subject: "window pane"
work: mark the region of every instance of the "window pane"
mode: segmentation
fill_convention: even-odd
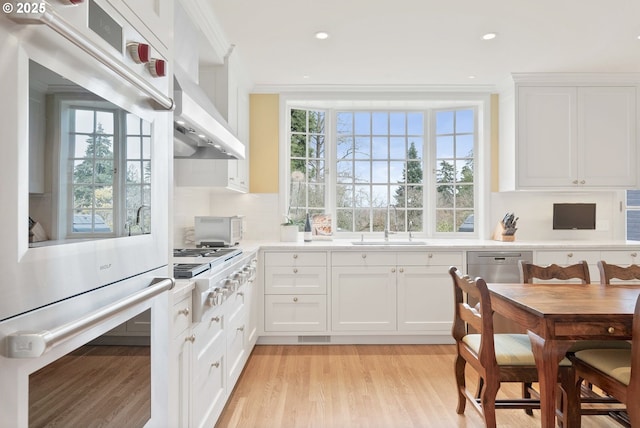
[[[371,175],[370,162],[366,161],[356,161],[354,167],[355,165],[355,172],[354,181],[357,183],[371,183]]]
[[[423,193],[424,191],[423,186],[410,185],[406,187],[407,201],[407,207],[412,208],[423,208]]]
[[[356,112],[354,115],[355,135],[369,135],[371,131],[371,114],[367,112]]]
[[[436,210],[436,232],[454,232],[454,219],[453,210]]]
[[[372,183],[387,183],[389,180],[389,164],[385,161],[372,161]]]
[[[390,159],[405,159],[407,156],[407,151],[405,143],[406,139],[403,137],[390,137]]]
[[[451,185],[442,185],[437,187],[436,204],[436,208],[453,208],[454,204],[455,187]]]
[[[423,163],[420,161],[408,161],[406,166],[405,179],[408,184],[415,184],[422,183],[423,173]]]
[[[149,137],[143,137],[142,140],[142,155],[143,159],[151,159],[151,138]]]
[[[350,161],[338,161],[337,164],[337,183],[352,183],[354,180],[354,173],[353,171],[354,163]]]
[[[127,137],[127,144],[126,148],[127,152],[127,159],[141,159],[141,144],[140,137]]]
[[[321,111],[309,111],[309,133],[325,134],[325,113]]]
[[[369,210],[356,209],[354,215],[354,219],[355,225],[354,229],[358,232],[367,232],[371,231],[371,219],[370,217],[371,215]]]
[[[136,161],[127,161],[127,172],[126,179],[127,183],[142,183],[142,174],[140,162]]]
[[[473,157],[474,139],[473,135],[461,135],[456,137],[456,157]]]
[[[371,185],[372,193],[372,198],[371,207],[385,207],[389,204],[388,199],[388,189],[387,185]]]
[[[309,187],[309,202],[308,207],[325,207],[325,184],[311,184],[307,187]]]
[[[291,132],[306,132],[307,128],[306,119],[306,110],[301,110],[291,109]]]
[[[407,118],[407,131],[408,135],[423,135],[424,131],[424,113],[408,113]]]
[[[389,183],[405,183],[405,162],[399,161],[392,161],[388,164],[390,164],[390,168]]]
[[[472,133],[474,129],[474,114],[473,110],[466,109],[468,110],[458,110],[456,113],[456,133]]]
[[[452,136],[441,136],[436,138],[436,158],[452,158],[454,155],[454,141]]]
[[[140,118],[136,117],[136,116],[131,114],[127,114],[126,117],[126,133],[129,135],[140,135],[141,133],[141,129],[140,125],[141,121]]]
[[[627,210],[627,235],[626,239],[631,240],[640,240],[640,210]]]
[[[389,134],[389,116],[387,112],[374,112],[372,115],[372,134],[375,135],[385,135],[385,136]]]
[[[336,130],[338,134],[353,134],[354,131],[353,126],[353,113],[349,112],[339,112],[336,116],[337,123]]]
[[[104,134],[113,135],[114,133],[114,114],[111,112],[106,112],[96,111],[96,133],[100,134]]]
[[[461,186],[457,186],[456,205],[459,208],[474,208],[474,185],[462,185]]]
[[[336,157],[338,160],[345,159],[349,159],[353,158],[354,154],[354,141],[352,137],[339,137],[337,141]]]
[[[405,135],[406,131],[406,113],[394,113],[394,112],[390,114],[390,135]]]
[[[387,137],[373,137],[372,142],[372,159],[387,159],[389,152],[388,147],[389,141]]]
[[[324,161],[320,160],[314,160],[309,161],[307,165],[308,177],[308,182],[324,183],[325,177]]]
[[[309,145],[308,150],[309,148],[308,156],[311,158],[323,158],[325,155],[325,139],[324,135],[311,135],[309,138]]]
[[[409,147],[407,157],[411,159],[423,159],[423,139],[418,137],[411,137],[409,141]]]
[[[356,185],[354,188],[355,193],[354,196],[354,206],[357,207],[367,207],[365,208],[371,207],[371,190],[369,185]]]
[[[436,112],[436,135],[447,134],[452,134],[454,130],[454,113],[451,111]]]
[[[353,193],[355,188],[352,186],[338,185],[336,188],[336,206],[340,208],[349,207],[353,207],[354,205],[353,201],[354,201]]]
[[[337,210],[337,231],[354,231],[353,224],[353,214],[351,210]]]
[[[290,147],[292,157],[306,157],[306,135],[298,135],[296,134],[291,136],[291,149]]]
[[[438,165],[436,172],[436,179],[438,183],[451,183],[455,182],[455,171],[453,163],[449,161],[445,160],[441,160]]]
[[[371,155],[371,141],[369,137],[355,137],[355,159],[370,159]]]
[[[86,134],[93,133],[95,129],[94,124],[94,112],[92,111],[75,109],[75,116],[74,127],[73,132],[78,133],[84,133]]]

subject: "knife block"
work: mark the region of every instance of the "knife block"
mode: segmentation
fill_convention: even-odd
[[[512,242],[515,241],[515,234],[513,235],[505,235],[505,228],[503,223],[499,221],[495,228],[492,236],[492,240],[508,242]]]

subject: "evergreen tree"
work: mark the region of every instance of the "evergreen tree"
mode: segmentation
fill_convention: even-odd
[[[85,160],[74,168],[73,178],[74,184],[74,208],[92,208],[95,206],[111,207],[113,198],[113,159],[112,142],[109,136],[105,134],[102,124],[98,123],[96,133],[86,139],[87,147],[85,153]],[[103,190],[98,192],[98,188]]]

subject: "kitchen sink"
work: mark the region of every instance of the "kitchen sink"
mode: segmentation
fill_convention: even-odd
[[[385,240],[379,241],[368,241],[352,241],[352,245],[369,246],[413,246],[426,245],[426,241],[393,240],[383,241]]]

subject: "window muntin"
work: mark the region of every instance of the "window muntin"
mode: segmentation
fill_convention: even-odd
[[[289,188],[287,216],[289,220],[296,224],[301,228],[304,223],[307,211],[310,215],[326,213],[327,209],[326,202],[327,198],[326,179],[326,112],[318,110],[290,109],[290,127],[289,140],[290,166],[288,179],[290,184]]]
[[[81,106],[67,105],[66,108],[70,122],[68,135],[69,157],[68,161],[72,168],[70,184],[70,218],[66,222],[71,226],[68,232],[69,236],[101,235],[108,236],[130,234],[151,233],[151,127],[150,123],[134,115],[118,109],[105,109]],[[118,172],[126,171],[124,175]]]
[[[325,169],[325,212],[333,214],[333,227],[335,232],[375,232],[384,230],[388,216],[390,230],[447,234],[474,232],[475,196],[476,191],[474,166],[477,140],[476,107],[464,107],[445,110],[403,111],[363,110],[325,110],[333,125],[324,129],[323,159],[333,167]],[[295,153],[306,153],[299,148],[305,147],[308,137],[295,136],[306,133],[306,123],[304,128],[291,126],[288,143],[298,146],[289,148],[291,166],[288,172],[289,211],[303,215],[309,207],[304,205],[309,187],[306,181],[291,180],[296,167],[304,157]],[[298,179],[307,180],[306,175],[297,174]],[[289,110],[291,116],[294,110],[307,111],[298,108]],[[433,129],[430,135],[426,135],[426,129]]]
[[[435,160],[436,168],[435,191],[435,232],[473,232],[473,227],[461,227],[467,218],[473,219],[475,202],[474,170],[475,124],[475,114],[473,109],[436,110],[435,115]]]
[[[424,115],[420,112],[350,111],[337,111],[336,116],[336,225],[338,231],[363,232],[383,231],[387,227],[392,231],[422,230]]]

